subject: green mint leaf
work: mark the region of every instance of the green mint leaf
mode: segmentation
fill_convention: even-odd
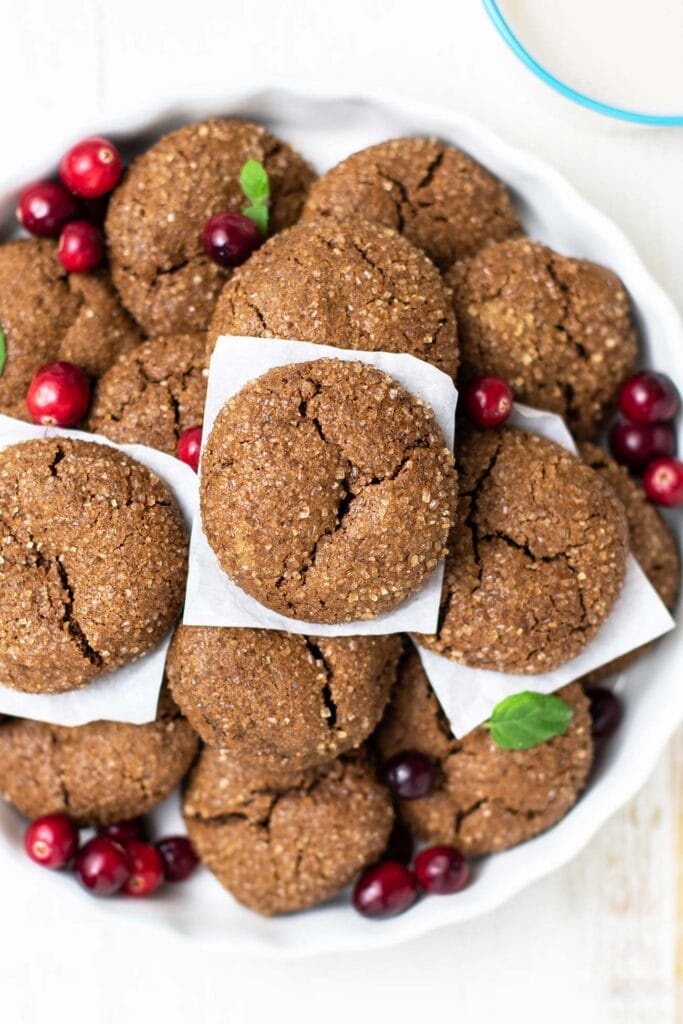
[[[267,234],[269,212],[267,205],[252,205],[247,207],[243,210],[243,214],[254,222],[257,226],[262,236]]]
[[[240,175],[240,185],[247,198],[253,206],[265,205],[270,197],[270,184],[267,172],[262,164],[256,160],[250,159],[243,165]]]
[[[7,355],[6,339],[3,331],[0,327],[0,376],[3,373],[5,366]]]
[[[525,750],[545,742],[556,736],[565,734],[573,716],[573,711],[565,701],[553,694],[543,694],[530,691],[524,691],[506,698],[497,704],[486,724],[495,743],[503,749],[516,750]]]

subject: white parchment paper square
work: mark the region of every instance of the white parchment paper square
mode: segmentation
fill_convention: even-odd
[[[424,669],[456,736],[463,736],[489,717],[496,704],[505,697],[526,690],[549,693],[626,653],[668,632],[676,624],[633,556],[629,555],[623,588],[611,614],[596,636],[579,655],[552,672],[538,675],[508,674],[461,665],[418,645],[417,649]],[[560,416],[532,409],[516,403],[509,425],[541,435],[576,454],[576,444]]]
[[[107,673],[83,688],[58,694],[28,694],[0,684],[0,713],[67,726],[75,726],[98,720],[107,720],[140,724],[155,720],[159,694],[170,637],[170,633],[154,650],[131,664]],[[96,442],[119,449],[146,466],[167,484],[177,500],[189,531],[198,507],[198,487],[195,473],[177,458],[143,445],[117,445],[102,436],[81,431],[33,425],[0,414],[0,449],[23,441],[48,437],[67,437],[89,442]]]
[[[326,625],[294,619],[273,612],[245,593],[222,570],[202,530],[201,519],[197,515],[192,531],[184,623],[190,625],[263,628],[323,636],[378,635],[405,631],[432,632],[436,629],[444,567],[442,561],[420,592],[411,596],[392,612],[382,614],[372,621],[355,621],[338,625]],[[394,378],[408,391],[418,396],[432,408],[449,447],[453,447],[457,393],[451,378],[436,368],[408,354],[348,350],[304,342],[241,337],[221,337],[211,358],[204,421],[204,440],[208,437],[216,417],[225,402],[248,382],[274,367],[329,358],[362,362],[376,366]]]

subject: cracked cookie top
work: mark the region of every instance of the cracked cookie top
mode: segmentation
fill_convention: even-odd
[[[449,547],[437,635],[416,637],[418,642],[459,663],[503,672],[533,674],[552,671],[578,654],[595,635],[611,611],[622,587],[628,551],[628,530],[623,505],[596,472],[555,443],[518,429],[504,429],[460,436],[457,458],[460,486],[457,522]]]
[[[572,707],[574,714],[566,734],[521,752],[502,749],[495,744],[488,729],[481,726],[459,740],[454,739],[439,704],[427,680],[415,650],[409,650],[400,664],[398,681],[392,695],[388,710],[376,735],[376,743],[385,759],[405,750],[417,750],[431,758],[437,764],[436,783],[430,793],[419,799],[400,801],[399,812],[418,837],[426,842],[454,844],[467,856],[479,856],[508,849],[550,828],[570,810],[585,786],[592,761],[593,748],[588,700],[577,682],[558,690],[558,696]]]
[[[88,430],[104,435],[119,444],[132,443],[146,444],[175,456],[179,436],[184,430],[202,424],[207,382],[205,363],[205,334],[163,336],[147,341],[119,359],[97,383],[87,423]]]
[[[373,767],[363,754],[342,757],[303,772],[271,772],[247,767],[226,751],[205,747],[190,778],[182,810],[190,839],[201,859],[238,901],[265,916],[303,909],[333,898],[365,866],[378,858],[384,850],[393,824],[393,809],[387,789],[377,781]]]
[[[316,638],[258,629],[201,628],[178,626],[168,655],[166,671],[173,698],[206,744],[226,748],[242,762],[271,770],[300,769],[317,765],[360,745],[374,729],[385,707],[394,678],[401,645],[399,636],[373,637]]]
[[[434,138],[400,138],[383,142],[353,154],[322,175],[312,188],[301,215],[304,220],[322,216],[341,218],[353,214],[395,229],[429,256],[440,269],[445,270],[457,260],[470,256],[488,244],[519,234],[523,231],[506,186],[467,154]]]
[[[409,595],[420,589],[445,553],[455,508],[457,486],[453,460],[431,409],[378,369],[364,363],[324,359],[272,369],[249,383],[226,403],[217,417],[202,456],[200,500],[203,529],[224,571],[249,595],[280,614],[313,622],[334,623],[373,618],[396,607]]]
[[[64,727],[28,720],[13,719],[0,723],[0,794],[27,817],[33,819],[45,814],[65,813],[82,826],[102,825],[129,819],[148,812],[166,797],[188,771],[198,745],[198,739],[163,688],[156,721],[142,725],[100,721],[77,727]]]
[[[0,451],[0,584],[4,596],[0,610],[0,681],[22,691],[54,693],[83,686],[99,675],[127,663],[148,652],[162,639],[180,612],[186,579],[187,535],[180,511],[166,484],[126,454],[100,444],[58,437],[24,442]]]
[[[33,375],[43,364],[60,360],[74,362],[92,376],[103,374],[120,354],[130,351],[142,341],[139,329],[122,307],[107,274],[67,274],[58,259],[56,243],[48,240],[31,239],[10,242],[0,246],[0,329],[4,333],[7,356],[5,367],[0,376],[0,412],[25,420],[29,419],[25,403],[26,394]]]
[[[221,334],[290,339],[353,349],[411,354],[455,377],[458,361],[456,327],[450,297],[437,270],[423,254],[393,230],[359,219],[340,221],[328,219],[297,225],[272,239],[253,254],[235,273],[220,296],[209,330],[210,352]]]
[[[620,386],[635,367],[637,342],[627,294],[616,274],[590,261],[565,257],[540,244],[520,239],[502,242],[453,267],[445,278],[453,290],[453,300],[459,327],[463,382],[488,373],[506,379],[519,400],[562,415],[575,437],[588,438],[595,436],[610,404],[615,400]]]
[[[308,165],[296,151],[270,134],[264,127],[245,121],[215,119],[187,125],[163,137],[134,161],[110,201],[106,224],[114,280],[126,306],[150,335],[192,332],[205,330],[218,294],[230,271],[215,264],[204,252],[201,239],[202,228],[214,214],[229,211],[241,212],[247,202],[239,184],[240,169],[249,158],[261,162],[268,173],[271,191],[270,230],[276,232],[296,221],[314,174]]]

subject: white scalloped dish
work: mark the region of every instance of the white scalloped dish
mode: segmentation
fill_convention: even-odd
[[[137,902],[123,898],[97,901],[83,891],[72,876],[38,870],[25,857],[21,843],[24,821],[7,806],[0,805],[0,859],[6,884],[60,887],[66,914],[88,914],[93,928],[103,914],[129,920],[131,927],[157,927],[191,941],[222,950],[278,955],[299,955],[388,946],[450,924],[464,921],[495,909],[527,885],[569,861],[583,848],[599,827],[645,783],[675,726],[683,719],[683,688],[679,677],[683,656],[683,631],[676,629],[624,674],[617,684],[625,699],[626,713],[622,726],[605,751],[589,787],[575,808],[552,830],[519,847],[478,863],[471,885],[455,896],[425,899],[402,916],[382,923],[363,920],[351,909],[346,893],[333,903],[305,913],[265,920],[237,905],[206,870],[185,884],[167,887],[149,900]],[[321,171],[359,148],[400,134],[434,134],[468,151],[510,185],[528,233],[568,255],[590,258],[611,268],[621,277],[630,293],[641,333],[642,364],[666,370],[683,393],[683,327],[674,306],[646,270],[628,239],[603,215],[592,207],[555,171],[533,156],[507,146],[481,125],[456,113],[391,101],[304,96],[273,89],[256,94],[176,107],[157,114],[134,110],[124,122],[83,126],[82,135],[94,130],[122,142],[148,139],[181,123],[217,114],[247,116],[264,123],[299,148]],[[51,166],[48,158],[43,168],[17,168],[11,181],[0,182],[0,224],[10,227],[17,188]],[[176,799],[171,798],[156,814],[159,831],[180,828]],[[672,519],[680,540],[683,536],[683,519]]]

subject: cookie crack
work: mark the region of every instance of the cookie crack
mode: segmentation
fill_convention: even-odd
[[[337,721],[337,707],[332,694],[331,683],[333,676],[333,671],[326,659],[319,645],[313,641],[310,637],[304,636],[304,642],[316,665],[321,665],[324,671],[325,677],[325,681],[321,689],[321,695],[324,706],[324,715],[328,728],[331,730],[335,728]]]
[[[244,301],[247,306],[255,315],[259,321],[263,330],[267,334],[274,334],[269,327],[265,316],[259,306],[248,296],[244,293]]]
[[[58,476],[57,470],[56,468],[65,457],[65,453],[59,442],[56,447],[55,454],[49,464],[48,467],[50,475],[54,477]]]
[[[382,279],[384,279],[386,275],[384,268],[375,262],[369,255],[366,249],[365,249],[356,242],[352,242],[352,247],[366,264],[372,268],[379,274]]]
[[[418,184],[416,190],[418,191],[429,186],[433,181],[435,175],[444,160],[445,153],[443,149],[440,149],[429,164],[423,177]]]
[[[470,597],[480,588],[483,576],[483,566],[479,544],[478,528],[476,521],[479,499],[487,479],[491,476],[497,462],[503,442],[501,438],[487,465],[474,483],[474,487],[468,492],[462,492],[461,497],[470,499],[468,513],[461,521],[470,532],[472,547],[473,557],[477,571],[477,580],[471,592]],[[446,589],[446,596],[440,608],[437,626],[437,634],[439,633],[448,617],[454,597],[453,588]]]
[[[459,834],[463,822],[469,817],[488,803],[486,797],[478,800],[466,808],[457,811],[455,815],[455,820],[454,827],[456,834]]]
[[[403,204],[407,205],[412,213],[412,205],[406,189],[402,182],[383,171],[378,166],[377,173],[380,178],[390,183],[391,186],[397,190],[399,194],[399,198],[397,198],[389,192],[389,194],[394,204],[396,213],[396,230],[400,233],[404,232],[405,224],[405,217],[403,211]]]
[[[589,358],[587,351],[583,345],[567,327],[567,321],[572,311],[571,294],[569,287],[560,277],[557,272],[554,261],[551,256],[547,261],[546,265],[548,273],[560,294],[563,307],[559,322],[555,324],[555,329],[564,335],[574,347],[578,356],[585,361]]]
[[[86,635],[74,614],[74,591],[69,579],[67,571],[60,559],[56,557],[53,562],[66,598],[62,621],[75,644],[82,654],[93,666],[100,668],[103,663],[101,655],[89,643]],[[36,556],[45,564],[45,560],[39,551]]]

